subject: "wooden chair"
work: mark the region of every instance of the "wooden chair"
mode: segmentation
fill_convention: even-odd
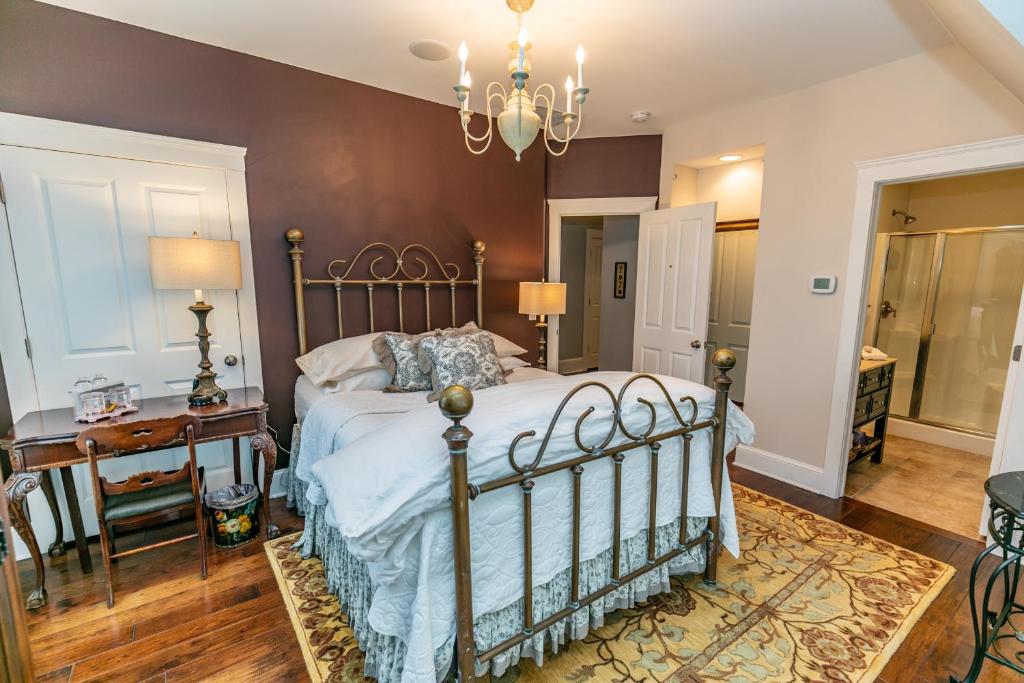
[[[87,456],[92,478],[105,572],[108,608],[114,605],[111,565],[112,560],[172,544],[195,539],[199,541],[201,579],[207,579],[207,551],[202,499],[200,494],[201,474],[196,462],[195,439],[201,431],[201,421],[195,416],[183,415],[178,417],[148,420],[93,427],[80,433],[76,441],[77,448]],[[170,472],[152,471],[139,473],[122,482],[111,483],[99,474],[97,460],[181,445],[188,447],[189,461],[179,470]],[[196,531],[186,535],[120,552],[114,548],[113,527],[145,524],[168,518],[172,514],[194,512]]]

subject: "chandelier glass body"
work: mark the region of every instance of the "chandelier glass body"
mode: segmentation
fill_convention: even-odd
[[[522,152],[532,144],[543,126],[542,138],[549,153],[556,156],[564,154],[579,131],[582,121],[582,109],[589,89],[583,86],[583,47],[577,49],[577,81],[574,86],[571,76],[566,79],[566,104],[564,113],[555,113],[556,89],[547,83],[538,86],[531,95],[527,88],[531,68],[529,53],[532,46],[521,23],[521,3],[514,8],[512,0],[508,3],[517,14],[518,31],[517,39],[509,44],[510,57],[508,71],[511,81],[511,90],[506,90],[505,85],[496,81],[489,83],[485,92],[485,112],[487,126],[482,135],[474,135],[468,129],[474,112],[469,108],[469,97],[472,87],[470,75],[466,68],[467,51],[464,43],[459,47],[460,70],[459,83],[454,87],[460,107],[459,114],[467,148],[474,154],[483,154],[491,145],[495,120],[493,103],[496,99],[501,109],[496,118],[498,132],[502,139],[515,153],[517,162],[521,159]],[[562,136],[557,133],[553,122],[560,118],[562,125]],[[542,106],[545,113],[543,123],[538,110]]]

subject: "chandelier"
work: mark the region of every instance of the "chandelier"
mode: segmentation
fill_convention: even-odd
[[[488,84],[485,93],[486,130],[480,135],[470,134],[469,125],[474,112],[469,108],[469,97],[472,90],[472,79],[467,67],[468,50],[464,41],[459,46],[459,83],[454,87],[460,106],[459,114],[467,148],[474,154],[482,154],[488,149],[493,138],[493,119],[492,100],[498,99],[502,108],[497,117],[497,128],[502,139],[515,153],[517,162],[521,157],[521,153],[534,142],[541,128],[541,116],[537,110],[543,105],[544,115],[542,139],[549,153],[556,156],[563,155],[579,130],[582,118],[582,106],[590,89],[583,87],[583,72],[584,52],[581,45],[576,49],[577,77],[575,85],[570,75],[565,80],[565,111],[559,115],[554,114],[556,95],[555,88],[547,83],[538,86],[531,97],[526,85],[531,69],[529,54],[532,45],[522,21],[522,14],[531,8],[534,0],[506,0],[507,6],[517,15],[517,31],[515,40],[508,44],[510,56],[507,69],[512,82],[510,92],[498,81]],[[562,133],[561,138],[552,122],[561,119]],[[574,101],[579,107],[573,112]]]

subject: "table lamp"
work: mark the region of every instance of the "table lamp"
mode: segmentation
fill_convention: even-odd
[[[203,289],[225,289],[236,290],[241,287],[241,270],[239,241],[202,239],[194,232],[192,238],[175,238],[149,237],[149,245],[151,276],[153,289],[194,290],[196,302],[188,307],[198,318],[198,343],[201,356],[200,369],[193,382],[193,391],[188,397],[189,405],[200,406],[227,399],[227,393],[215,383],[216,374],[209,359],[210,334],[205,321],[214,307],[203,300]]]
[[[537,316],[536,326],[539,333],[539,356],[537,366],[542,369],[546,369],[546,347],[547,315],[563,315],[566,310],[566,283],[542,282],[520,282],[519,289],[519,313]]]

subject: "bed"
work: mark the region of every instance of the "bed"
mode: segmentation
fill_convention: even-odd
[[[330,591],[336,595],[366,656],[366,675],[383,681],[430,682],[455,672],[461,680],[502,673],[522,656],[537,660],[602,623],[605,614],[669,589],[669,575],[703,572],[706,582],[715,581],[719,549],[739,550],[724,456],[738,443],[753,440],[753,425],[728,399],[733,353],[723,349],[714,354],[714,389],[668,376],[607,372],[567,378],[531,368],[513,369],[506,384],[473,391],[457,385],[444,388],[436,405],[415,393],[383,395],[372,390],[325,394],[299,380],[296,386],[296,418],[288,497],[307,516],[301,549],[322,559]],[[375,242],[321,280],[303,277],[301,232],[289,230],[300,352],[306,353],[304,288],[325,285],[335,288],[340,337],[344,337],[341,291],[351,285],[368,291],[371,332],[375,329],[374,290],[393,289],[400,327],[404,332],[403,298],[413,288],[423,288],[430,330],[430,287],[450,292],[449,318],[456,326],[456,288],[469,286],[476,291],[476,324],[482,329],[483,243],[471,244],[476,277],[467,280],[419,244],[400,251]],[[351,278],[353,265],[362,257],[371,258],[369,278]],[[426,251],[427,258],[409,258],[414,251]],[[419,263],[412,276],[405,266]]]

